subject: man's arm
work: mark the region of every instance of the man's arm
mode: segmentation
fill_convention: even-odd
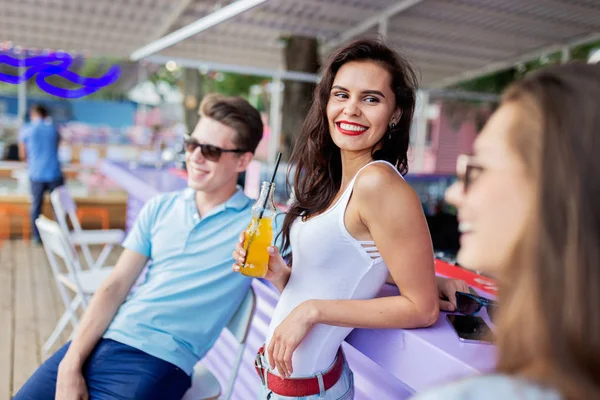
[[[26,143],[25,145],[26,140],[30,135],[30,127],[29,125],[25,125],[23,126],[22,126],[19,132],[18,139],[18,156],[20,161],[25,161],[27,156],[26,153]]]
[[[130,290],[146,264],[149,258],[133,250],[124,249],[114,269],[100,286],[94,295],[75,333],[69,349],[60,365],[60,369],[67,371],[77,371],[79,374],[84,363],[116,314],[119,308],[125,300]]]
[[[26,161],[26,148],[24,143],[19,143],[18,146],[18,156],[20,161]]]
[[[96,291],[75,333],[70,346],[59,366],[58,370],[55,399],[59,400],[70,399],[88,399],[87,387],[83,376],[82,367],[125,300],[130,290],[152,254],[151,228],[157,219],[157,207],[160,201],[160,197],[155,197],[146,203],[142,208],[135,223],[122,244],[124,249],[114,269]]]

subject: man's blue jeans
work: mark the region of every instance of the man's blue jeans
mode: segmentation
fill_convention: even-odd
[[[90,400],[124,399],[131,400],[176,400],[181,399],[191,384],[191,378],[183,371],[174,365],[131,347],[109,339],[102,339],[89,357],[82,371],[87,385]],[[54,400],[55,396],[58,367],[70,344],[69,342],[59,350],[38,369],[23,386],[12,400]]]
[[[33,239],[39,241],[40,239],[39,233],[37,228],[35,224],[35,220],[40,216],[45,192],[52,192],[56,188],[60,186],[64,185],[64,180],[62,176],[58,179],[50,182],[38,182],[30,180],[30,186],[32,198],[32,202],[30,210],[30,214],[32,230],[33,234]]]

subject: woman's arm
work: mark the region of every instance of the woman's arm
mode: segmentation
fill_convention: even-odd
[[[376,245],[402,295],[369,300],[317,301],[311,304],[315,308],[311,314],[316,323],[344,326],[372,328],[411,328],[429,326],[437,320],[439,312],[438,294],[434,266],[434,258],[430,235],[420,201],[414,190],[387,165],[376,164],[367,168],[357,177],[353,194],[354,208],[359,210],[360,218]]]
[[[409,185],[387,166],[373,165],[362,172],[356,180],[352,201],[360,213],[361,222],[368,230],[402,295],[365,300],[309,300],[296,307],[274,332],[267,351],[269,363],[275,365],[280,374],[285,377],[293,372],[291,361],[293,352],[316,323],[339,326],[369,328],[413,328],[429,326],[436,322],[439,314],[438,294],[434,270],[434,258],[430,236],[419,198]]]
[[[361,221],[368,230],[400,291],[401,295],[365,300],[311,300],[301,305],[299,311],[310,325],[321,323],[331,325],[361,328],[415,328],[429,326],[436,322],[439,314],[439,298],[434,267],[434,258],[430,235],[419,198],[412,188],[387,166],[377,164],[367,168],[357,177],[353,194],[354,208],[359,210]]]
[[[464,292],[469,292],[469,287],[465,281],[459,279],[447,278],[440,276],[436,276],[436,280],[439,299],[439,307],[441,311],[452,312],[456,311],[456,291]],[[390,273],[385,282],[389,284],[396,285]]]

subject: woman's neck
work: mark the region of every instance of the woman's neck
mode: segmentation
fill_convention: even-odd
[[[356,151],[345,151],[341,150],[342,179],[341,184],[341,189],[343,190],[355,176],[360,169],[361,168],[373,160],[371,151],[369,148],[368,150]]]

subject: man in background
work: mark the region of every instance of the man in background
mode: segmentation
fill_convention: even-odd
[[[19,159],[27,161],[32,198],[30,213],[33,236],[32,241],[40,243],[39,233],[34,222],[40,215],[45,192],[50,192],[55,188],[64,184],[63,178],[58,157],[58,148],[60,137],[47,109],[41,105],[35,104],[30,109],[30,123],[23,127],[19,135]]]

